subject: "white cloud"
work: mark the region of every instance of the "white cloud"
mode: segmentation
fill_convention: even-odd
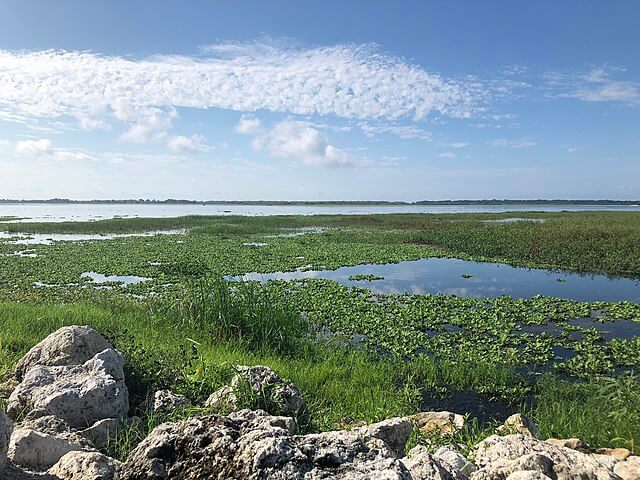
[[[365,135],[372,137],[379,134],[388,134],[397,136],[403,139],[417,139],[427,141],[431,141],[431,133],[421,128],[414,125],[377,124],[371,124],[367,122],[362,122],[359,126]]]
[[[442,152],[444,153],[436,154],[436,157],[447,158],[455,158],[456,156],[456,154],[452,152]]]
[[[496,139],[490,142],[489,141],[489,145],[499,147],[507,147],[520,149],[527,148],[535,147],[538,143],[529,138],[524,138],[513,140],[509,140],[500,138],[502,139]]]
[[[467,142],[456,142],[458,143],[453,143],[449,144],[450,147],[455,148],[457,149],[462,148],[469,146],[469,143]]]
[[[48,139],[40,139],[36,140],[26,140],[17,142],[15,146],[16,152],[37,157],[60,160],[87,160],[92,158],[91,156],[79,151],[74,152],[59,148],[54,148],[52,142]]]
[[[203,143],[205,139],[199,135],[193,135],[189,137],[183,136],[176,136],[169,139],[167,143],[167,146],[172,152],[180,154],[193,154],[204,153],[212,150],[213,148]]]
[[[594,68],[586,73],[576,74],[568,74],[556,72],[547,72],[544,76],[547,88],[553,96],[573,98],[589,102],[618,102],[633,105],[640,105],[640,84],[634,81],[611,79],[611,71],[621,70],[614,68],[607,69],[603,68]]]
[[[278,123],[272,129],[250,128],[245,134],[253,134],[252,147],[256,150],[268,152],[272,156],[297,160],[307,165],[326,167],[345,167],[355,165],[356,161],[344,151],[329,144],[327,136],[324,132],[311,126],[309,122],[286,120]]]
[[[247,115],[243,115],[237,125],[235,126],[234,131],[241,134],[255,134],[259,132],[261,128],[261,124],[260,120],[252,116]]]
[[[568,148],[567,149],[568,153],[575,153],[577,150],[578,149],[574,147],[570,147]]]
[[[74,117],[83,129],[108,128],[113,121],[124,122],[128,128],[122,138],[133,141],[146,141],[170,127],[176,108],[216,108],[247,112],[263,110],[300,115],[327,115],[349,119],[394,121],[401,118],[420,120],[433,112],[452,117],[468,117],[474,114],[483,95],[478,84],[443,78],[403,59],[385,54],[373,45],[339,45],[306,49],[256,43],[250,44],[229,43],[210,47],[204,56],[157,56],[141,60],[83,52],[48,51],[20,52],[0,51],[0,118],[16,122],[31,118]]]

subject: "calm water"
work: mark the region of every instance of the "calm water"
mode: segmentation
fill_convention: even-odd
[[[610,278],[604,275],[586,275],[537,269],[518,268],[503,264],[475,262],[449,258],[429,258],[420,260],[381,265],[368,264],[350,267],[342,267],[336,270],[283,272],[270,274],[251,273],[244,275],[242,279],[266,281],[272,279],[292,280],[296,279],[313,278],[330,279],[349,286],[359,286],[367,288],[375,293],[448,294],[462,297],[493,298],[503,295],[507,295],[518,298],[528,298],[537,294],[583,301],[626,301],[640,302],[640,281],[622,278]],[[353,281],[348,278],[354,275],[375,275],[384,279],[369,281]],[[469,279],[462,276],[472,275]]]
[[[83,241],[106,240],[119,238],[136,237],[147,237],[159,235],[174,235],[187,233],[187,229],[176,229],[174,230],[161,230],[127,234],[47,234],[0,232],[0,241],[6,241],[7,243],[21,245],[50,245],[54,242],[59,241]]]
[[[407,213],[488,213],[538,211],[550,212],[565,211],[640,211],[640,206],[549,205],[545,206],[517,205],[458,205],[454,206],[406,205],[348,206],[302,206],[298,205],[284,206],[238,205],[121,205],[61,204],[0,204],[0,217],[13,216],[34,221],[83,221],[105,219],[119,217],[143,217],[158,218],[191,215],[233,215],[254,216],[277,215],[348,214]]]

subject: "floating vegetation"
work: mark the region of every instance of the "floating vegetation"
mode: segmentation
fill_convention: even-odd
[[[369,281],[384,280],[384,277],[371,274],[359,274],[355,275],[348,276],[348,280],[353,282],[360,281]]]

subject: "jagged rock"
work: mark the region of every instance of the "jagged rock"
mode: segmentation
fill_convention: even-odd
[[[12,428],[11,422],[5,415],[1,409],[0,411],[0,477],[5,468],[7,460],[7,453],[9,445]]]
[[[59,477],[54,476],[45,472],[40,472],[26,471],[14,465],[8,464],[3,474],[0,478],[3,480],[60,480]]]
[[[226,416],[214,415],[191,419],[176,423],[166,423],[156,428],[131,453],[118,476],[119,480],[154,480],[173,478],[184,480],[241,478],[250,480],[265,479],[277,480],[366,479],[410,480],[421,479],[456,479],[450,466],[430,457],[407,459],[409,466],[396,458],[391,448],[381,439],[369,436],[360,430],[328,432],[308,435],[292,435],[295,425],[291,418],[272,416],[263,411],[242,410]],[[428,461],[432,472],[443,472],[440,477],[411,475],[413,471],[417,472]],[[387,429],[373,425],[367,431],[389,437]]]
[[[381,439],[398,457],[404,455],[404,449],[413,429],[413,425],[409,420],[402,418],[393,418],[373,424],[364,426],[356,430],[358,434],[364,437],[369,437]]]
[[[106,339],[91,327],[74,325],[61,328],[47,337],[31,349],[17,364],[15,372],[17,380],[22,380],[28,371],[36,365],[49,366],[67,366],[83,364],[100,352],[112,347]]]
[[[123,426],[121,420],[114,418],[107,418],[96,422],[91,426],[78,432],[78,434],[92,443],[96,448],[101,449],[105,448],[109,443],[110,440],[115,437],[117,433]]]
[[[579,438],[560,439],[550,438],[546,440],[546,442],[556,446],[568,448],[579,451],[587,454],[590,450],[589,446]]]
[[[127,387],[124,382],[123,363],[122,357],[116,350],[109,348],[100,352],[82,365],[70,366],[35,366],[26,373],[22,382],[10,396],[7,406],[8,415],[13,418],[20,414],[30,414],[34,416],[52,415],[63,419],[73,428],[83,428],[105,418],[117,418],[125,416],[129,408]]]
[[[230,386],[225,386],[213,393],[205,403],[205,407],[218,411],[228,409],[233,410],[239,408],[243,399],[243,395],[247,394],[255,396],[255,400],[272,414],[291,416],[298,418],[305,418],[307,414],[306,405],[297,387],[292,383],[283,379],[267,366],[235,366],[237,373],[233,378]]]
[[[528,470],[530,471],[521,471],[515,472],[509,475],[506,480],[553,480],[545,474],[538,472]]]
[[[525,477],[537,474],[543,477],[555,477],[553,469],[554,465],[553,460],[543,453],[529,453],[514,459],[500,458],[480,469],[471,476],[471,480],[501,480],[520,475]]]
[[[169,390],[159,390],[154,393],[149,406],[152,413],[159,413],[170,414],[179,409],[190,407],[190,401],[186,396],[173,393]]]
[[[114,459],[97,452],[88,452],[74,451],[66,454],[52,467],[47,471],[61,480],[113,480],[121,463]]]
[[[446,411],[442,411],[430,412],[421,412],[409,417],[419,430],[425,433],[430,433],[435,432],[443,434],[451,434],[463,428],[464,426],[464,417],[461,415]]]
[[[493,435],[482,441],[477,447],[475,455],[476,465],[481,469],[472,475],[473,480],[488,479],[502,479],[513,473],[523,470],[531,470],[541,473],[558,480],[578,479],[583,480],[595,479],[602,480],[619,480],[617,476],[613,473],[611,465],[602,463],[592,456],[564,447],[554,445],[550,443],[519,434],[503,436]]]
[[[614,473],[619,476],[623,480],[640,480],[640,457],[636,456],[632,456],[623,461],[621,461],[615,464],[614,469]]]
[[[406,457],[400,460],[410,472],[412,480],[466,480],[466,475],[449,462],[438,457],[437,454],[431,455],[424,446],[420,445],[410,450]]]
[[[476,466],[472,463],[464,456],[459,453],[452,445],[441,446],[435,453],[434,457],[450,465],[455,468],[463,474],[467,476],[471,475],[476,470]]]
[[[507,418],[503,424],[497,430],[498,433],[503,434],[520,434],[534,438],[543,439],[543,437],[534,422],[529,419],[520,413],[517,413]]]
[[[29,428],[20,427],[16,427],[11,436],[8,452],[8,458],[13,463],[29,469],[38,470],[43,470],[53,465],[63,456],[69,452],[79,450],[87,450],[91,448],[86,441],[79,439],[76,442],[72,436],[56,436]]]

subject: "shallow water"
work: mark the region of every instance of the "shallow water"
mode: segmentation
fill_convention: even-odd
[[[149,278],[131,275],[122,276],[120,275],[104,275],[99,273],[93,272],[85,272],[80,276],[82,277],[91,279],[91,282],[96,284],[111,283],[120,283],[126,286],[127,285],[141,283],[150,280]]]
[[[435,205],[371,205],[367,206],[349,205],[338,206],[318,205],[299,205],[279,206],[257,205],[106,205],[80,204],[14,204],[0,203],[0,217],[11,216],[26,219],[22,221],[58,222],[63,221],[84,221],[106,219],[120,217],[143,217],[160,218],[190,215],[233,215],[254,216],[277,215],[351,214],[406,213],[490,213],[536,211],[543,212],[574,211],[640,211],[640,205],[617,206],[613,205]]]
[[[310,278],[330,279],[345,285],[365,287],[375,293],[416,294],[434,294],[441,293],[463,297],[484,298],[493,298],[503,295],[507,295],[518,298],[528,298],[537,294],[581,301],[623,301],[640,302],[640,281],[623,278],[611,278],[604,275],[582,275],[574,273],[557,272],[541,269],[528,269],[497,263],[467,261],[453,258],[429,258],[420,260],[380,265],[371,264],[338,268],[337,270],[281,272],[268,274],[254,273],[245,274],[241,278],[245,280],[267,281],[273,279],[292,280]],[[354,275],[373,275],[384,278],[380,280],[364,281],[353,281],[348,278]],[[469,279],[462,276],[472,275]]]
[[[131,237],[147,237],[159,235],[185,234],[187,230],[181,229],[175,230],[161,230],[137,233],[121,234],[58,234],[22,233],[0,232],[0,240],[4,240],[8,243],[12,244],[29,245],[49,245],[57,241],[81,241],[104,240]]]

